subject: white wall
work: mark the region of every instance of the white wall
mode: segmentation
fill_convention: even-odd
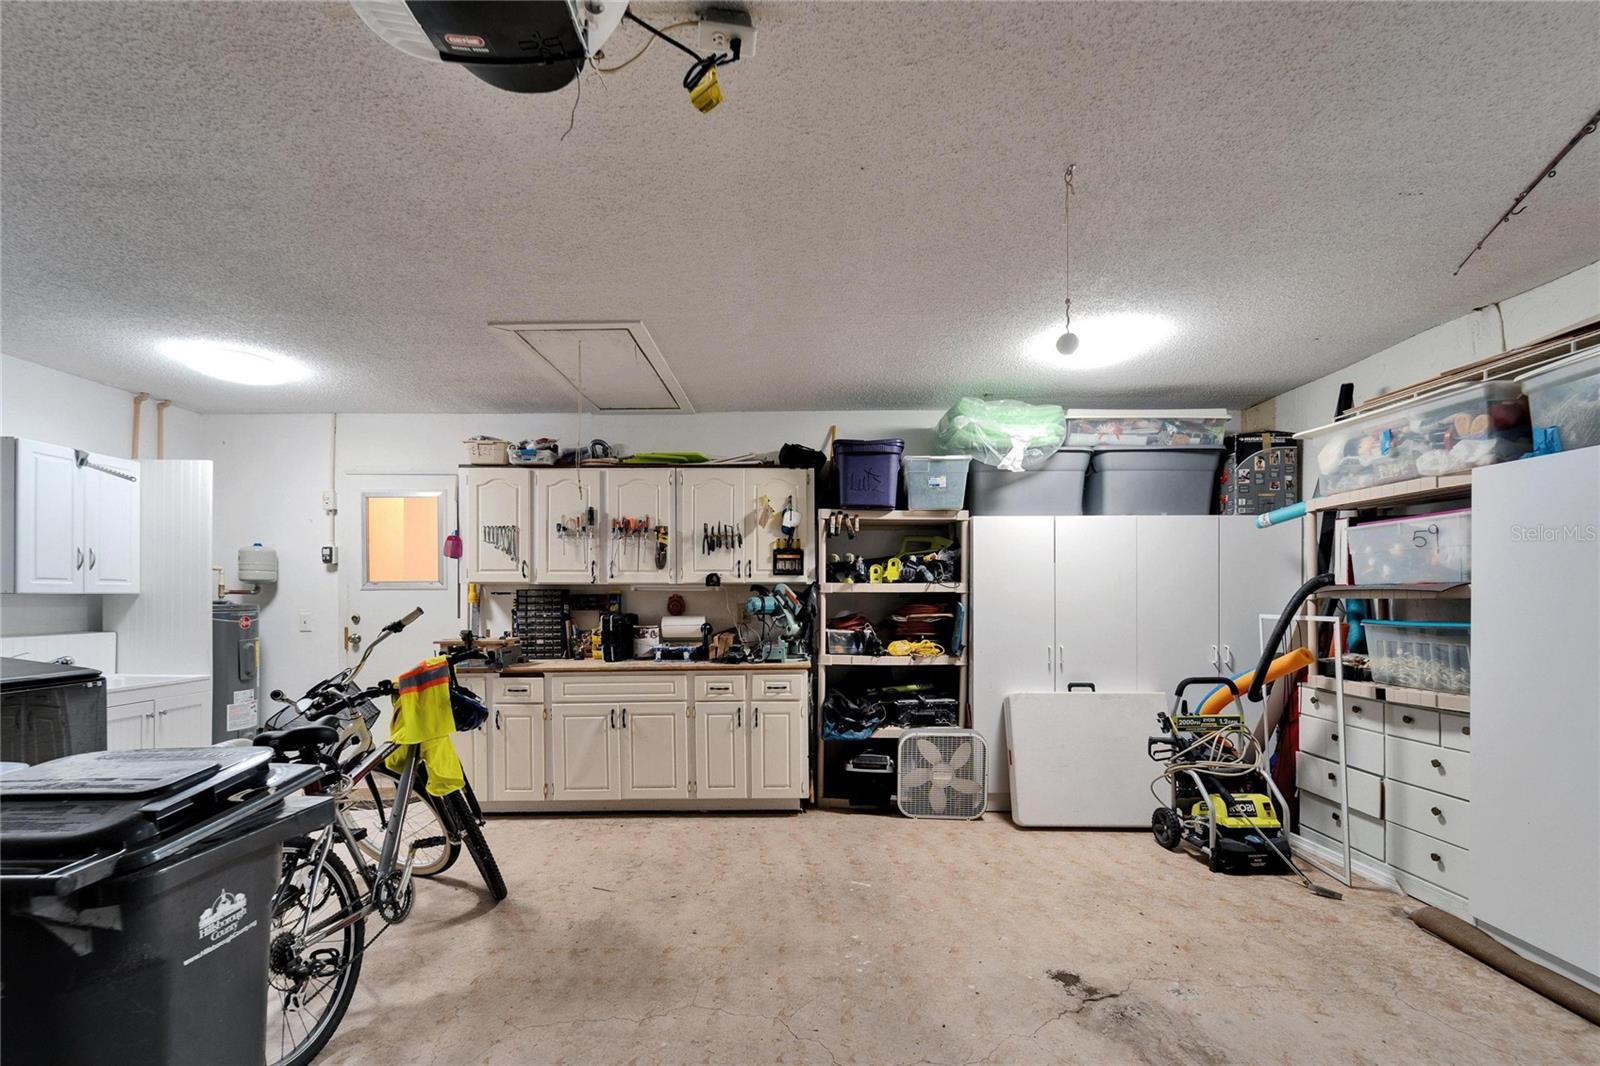
[[[131,455],[132,393],[16,358],[0,355],[0,435],[30,438],[119,457]],[[0,634],[9,635],[96,631],[102,627],[101,597],[95,596],[0,595]],[[199,414],[174,406],[166,409],[166,457],[195,458],[202,456],[202,420]],[[144,405],[141,422],[141,456],[155,457],[155,409],[153,400]]]
[[[1274,398],[1273,427],[1293,433],[1332,422],[1340,383],[1352,381],[1357,403],[1386,391],[1426,379],[1451,368],[1534,342],[1600,315],[1600,263],[1596,263],[1534,289],[1436,326],[1334,373],[1316,379]]]

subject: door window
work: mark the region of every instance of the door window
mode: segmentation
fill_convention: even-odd
[[[443,547],[445,512],[443,492],[417,492],[413,493],[363,493],[362,528],[364,588],[443,588],[445,583]]]

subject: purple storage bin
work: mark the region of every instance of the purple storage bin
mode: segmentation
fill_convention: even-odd
[[[840,507],[893,510],[896,506],[904,441],[899,439],[867,440],[840,440],[834,444],[834,456],[838,474]]]

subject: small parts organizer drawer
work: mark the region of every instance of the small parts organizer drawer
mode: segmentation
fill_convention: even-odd
[[[1341,799],[1338,763],[1302,752],[1296,762],[1296,784],[1302,791],[1314,794],[1337,804]],[[1382,778],[1374,774],[1352,769],[1348,772],[1349,808],[1374,817],[1382,817]]]
[[[1346,727],[1362,728],[1382,732],[1384,723],[1384,711],[1382,701],[1347,696],[1344,705]],[[1336,723],[1338,715],[1336,695],[1332,692],[1302,687],[1300,695],[1300,709],[1302,714]]]
[[[1391,779],[1464,800],[1470,799],[1470,757],[1468,753],[1391,736],[1386,739],[1386,774]]]
[[[1468,715],[1441,711],[1440,716],[1442,743],[1444,747],[1462,751],[1470,751],[1470,719]]]
[[[688,699],[688,676],[682,673],[656,674],[645,670],[625,673],[587,675],[583,674],[559,674],[549,677],[550,702],[575,701],[609,701],[617,699],[684,701]]]
[[[1470,847],[1468,824],[1470,806],[1468,802],[1393,780],[1386,784],[1386,811],[1388,819],[1407,828],[1456,845],[1464,849]]]
[[[762,699],[801,699],[807,690],[806,674],[783,674],[765,675],[757,673],[753,675],[754,697]]]
[[[694,676],[694,698],[696,702],[743,702],[747,697],[747,676],[742,674],[725,675],[717,674],[706,675],[702,674]]]
[[[1382,734],[1367,729],[1347,728],[1346,759],[1349,767],[1382,775],[1384,768],[1384,747]],[[1300,751],[1326,759],[1336,764],[1339,759],[1338,729],[1335,723],[1315,717],[1303,717],[1300,723],[1299,741]]]
[[[1469,851],[1427,835],[1413,831],[1394,821],[1386,824],[1386,861],[1396,868],[1465,897],[1469,891],[1467,866]]]
[[[1388,735],[1430,745],[1438,745],[1440,741],[1440,713],[1434,710],[1397,704],[1387,704],[1385,714],[1385,730]]]
[[[498,677],[493,680],[492,697],[495,703],[539,704],[544,702],[545,682],[544,677]]]
[[[1300,813],[1302,825],[1337,841],[1344,841],[1343,821],[1338,803],[1306,792],[1300,799]],[[1385,840],[1384,823],[1381,819],[1362,813],[1352,808],[1350,815],[1352,824],[1351,845],[1353,849],[1380,860],[1384,857]]]

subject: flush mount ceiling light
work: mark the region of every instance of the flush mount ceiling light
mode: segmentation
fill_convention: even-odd
[[[1071,321],[1071,334],[1077,342],[1071,354],[1062,354],[1059,343],[1067,324],[1054,324],[1029,338],[1024,349],[1033,360],[1053,367],[1084,370],[1107,368],[1132,360],[1158,346],[1176,333],[1173,323],[1164,317],[1142,313],[1129,312],[1082,316]]]
[[[310,377],[310,371],[299,362],[278,354],[246,345],[200,340],[168,340],[158,346],[161,354],[207,376],[232,383],[255,386],[280,385]]]

